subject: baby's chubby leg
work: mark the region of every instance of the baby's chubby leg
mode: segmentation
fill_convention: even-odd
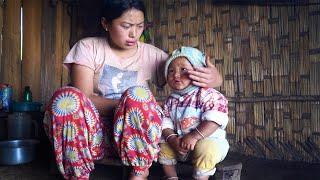
[[[129,180],[147,180],[147,178],[149,174],[149,169],[146,169],[141,175],[137,176],[133,171],[131,173],[130,171]]]
[[[160,145],[159,162],[163,166],[163,170],[167,179],[173,180],[177,180],[178,179],[176,170],[175,166],[177,162],[176,159],[176,154],[173,150],[168,143],[161,143]]]
[[[215,167],[217,163],[221,162],[225,157],[228,151],[229,147],[227,140],[223,139],[216,139],[204,138],[206,139],[199,140],[197,143],[193,152],[192,162],[194,167],[194,171],[193,176],[194,179],[205,180],[207,179],[215,173],[216,169]]]

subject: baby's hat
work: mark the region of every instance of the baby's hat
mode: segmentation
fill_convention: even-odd
[[[202,66],[200,67],[205,67],[206,65],[205,59],[205,54],[196,48],[183,46],[179,48],[175,50],[174,50],[169,58],[166,62],[165,67],[165,76],[167,79],[168,70],[169,66],[173,60],[179,57],[186,57],[191,64],[192,66],[197,67]]]

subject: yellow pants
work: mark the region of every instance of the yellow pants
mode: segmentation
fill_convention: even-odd
[[[215,168],[216,164],[222,161],[225,157],[229,149],[229,145],[226,139],[218,139],[204,138],[206,139],[199,140],[195,146],[194,150],[192,152],[188,153],[188,157],[182,157],[178,155],[178,153],[173,150],[168,143],[161,143],[160,146],[159,163],[165,165],[175,165],[177,162],[177,160],[186,160],[191,159],[194,168],[193,177],[198,178],[205,176],[210,176],[214,174],[216,169]]]

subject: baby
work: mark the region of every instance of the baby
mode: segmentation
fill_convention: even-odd
[[[168,84],[171,88],[172,92],[166,100],[164,104],[164,112],[165,116],[162,123],[163,128],[162,135],[162,140],[160,147],[159,163],[163,165],[163,169],[167,179],[178,179],[175,167],[177,160],[185,161],[191,159],[194,168],[193,179],[207,179],[216,172],[215,165],[224,159],[229,149],[229,145],[226,139],[226,134],[225,129],[228,122],[228,103],[226,98],[219,92],[212,88],[201,88],[193,85],[191,80],[188,76],[188,70],[192,70],[195,66],[206,66],[204,53],[195,48],[189,47],[181,47],[173,52],[167,61],[165,67],[165,75]]]

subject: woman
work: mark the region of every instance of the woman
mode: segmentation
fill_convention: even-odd
[[[161,119],[156,101],[148,89],[147,81],[151,80],[160,87],[166,83],[163,74],[163,65],[168,56],[165,52],[151,45],[137,41],[144,30],[145,10],[142,0],[106,0],[101,21],[102,26],[106,32],[106,37],[85,38],[76,43],[67,56],[64,62],[70,73],[72,87],[63,87],[55,92],[45,114],[44,122],[46,131],[53,145],[58,168],[65,179],[89,179],[90,172],[94,169],[94,160],[101,159],[104,155],[104,151],[108,155],[115,151],[125,165],[133,167],[129,179],[145,179],[148,175],[148,170],[153,161],[157,159],[159,148],[158,144],[161,134]],[[216,69],[207,59],[209,67],[196,69],[188,72],[194,84],[203,87],[215,87],[221,85],[222,79]],[[117,145],[115,150],[110,146],[110,141]]]

